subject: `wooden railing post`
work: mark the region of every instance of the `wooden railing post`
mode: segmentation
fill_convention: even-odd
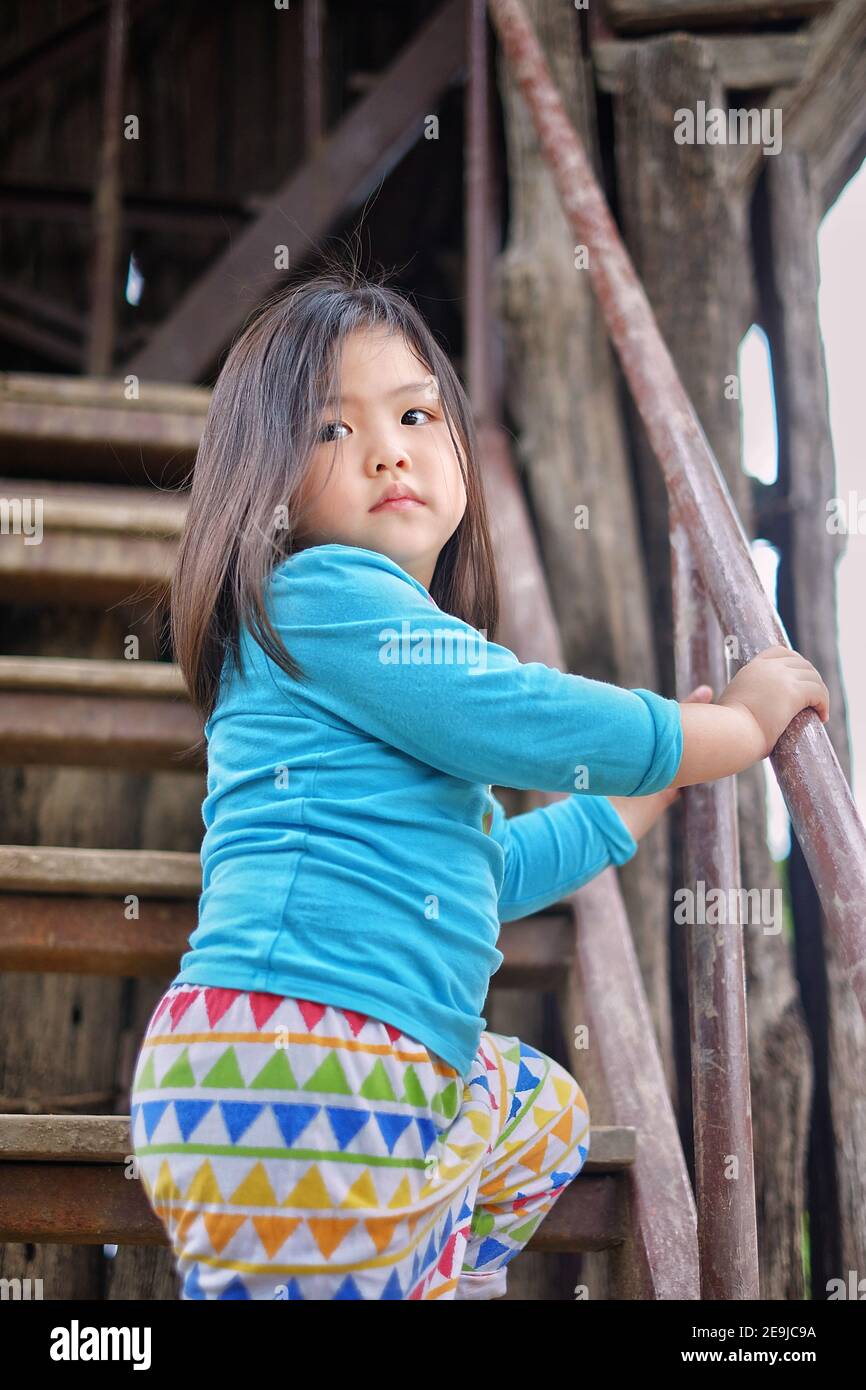
[[[752,1300],[760,1297],[743,932],[739,909],[740,870],[736,779],[732,776],[682,789],[685,833],[683,888],[693,893],[695,903],[714,890],[722,890],[726,907],[720,921],[702,922],[699,913],[682,925],[686,933],[696,1197],[702,1300]],[[673,510],[670,519],[677,697],[682,700],[701,683],[709,684],[716,694],[727,681],[727,670],[720,627],[707,597],[685,528]]]

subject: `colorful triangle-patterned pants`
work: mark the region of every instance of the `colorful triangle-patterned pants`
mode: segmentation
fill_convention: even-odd
[[[132,1137],[138,1175],[173,1247],[182,1299],[341,1300],[488,1299],[506,1294],[506,1270],[586,1160],[591,1137],[587,1101],[577,1081],[558,1063],[515,1037],[485,1031],[467,1076],[394,1026],[350,1010],[287,996],[207,986],[172,984],[151,1016],[138,1056],[130,1100]]]

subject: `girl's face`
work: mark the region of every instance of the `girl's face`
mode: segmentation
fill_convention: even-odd
[[[429,589],[439,552],[458,526],[466,507],[466,493],[460,465],[446,423],[435,379],[417,360],[402,337],[383,330],[356,330],[344,340],[340,369],[343,414],[337,417],[337,401],[330,401],[322,417],[320,440],[313,454],[301,497],[302,510],[296,549],[335,541],[384,553]],[[387,492],[398,489],[412,494],[418,500],[379,506]]]

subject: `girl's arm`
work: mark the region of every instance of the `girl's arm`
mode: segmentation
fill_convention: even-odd
[[[634,839],[638,842],[673,803],[679,797],[679,788],[669,787],[659,792],[639,797],[627,797],[611,796],[607,798],[619,814]]]
[[[505,870],[498,911],[502,922],[515,920],[559,902],[610,865],[621,866],[633,857],[639,841],[681,794],[679,787],[672,785],[658,792],[638,797],[609,796],[605,797],[578,796],[508,818],[495,795],[491,832],[505,851]],[[708,705],[714,695],[711,687],[702,684],[685,698],[683,705]]]
[[[715,704],[711,704],[712,692],[709,686],[699,686],[682,702],[683,752],[679,768],[669,787],[651,795],[633,798],[614,796],[608,797],[637,841],[675,800],[681,787],[732,775],[767,757],[792,718],[803,708],[815,708],[824,723],[829,717],[829,692],[814,666],[799,654],[784,645],[768,648],[739,670]]]
[[[265,604],[276,633],[305,676],[296,681],[245,644],[259,676],[247,697],[315,717],[338,732],[348,725],[445,774],[476,783],[578,794],[644,796],[670,785],[682,757],[682,729],[679,703],[644,689],[631,690],[549,667],[539,662],[521,663],[515,654],[462,620],[438,608],[427,590],[385,555],[357,547],[332,542],[297,552],[275,568]]]
[[[673,784],[667,788],[650,795],[638,797],[609,796],[608,799],[622,819],[634,839],[638,842],[660,818],[679,796],[679,787]],[[712,700],[712,688],[706,685],[701,685],[691,692],[681,704],[706,704]]]
[[[504,869],[498,904],[500,922],[515,921],[561,901],[610,865],[622,865],[637,852],[637,843],[617,811],[610,805],[614,798],[573,794],[562,800],[509,817],[492,791],[493,811],[489,834],[504,850]],[[639,800],[653,801],[652,795]]]
[[[807,705],[828,711],[829,695],[815,668],[788,647],[768,648],[740,670],[714,705],[678,702],[642,688],[629,689],[567,673],[538,662],[521,663],[515,654],[458,618],[439,609],[423,586],[387,556],[358,547],[331,542],[290,556],[273,571],[266,604],[276,633],[306,675],[296,681],[272,663],[259,671],[269,699],[284,700],[339,730],[347,724],[446,774],[483,784],[593,795],[644,798],[658,792],[736,773],[767,755],[791,719]],[[249,698],[264,698],[257,684]]]

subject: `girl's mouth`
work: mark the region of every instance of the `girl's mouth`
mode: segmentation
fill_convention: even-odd
[[[389,499],[372,508],[371,511],[376,512],[387,509],[405,510],[411,508],[426,505],[418,499],[406,497]]]

